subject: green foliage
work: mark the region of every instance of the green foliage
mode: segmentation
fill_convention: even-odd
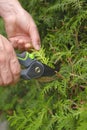
[[[56,66],[58,67],[60,62],[60,69],[54,77],[46,77],[41,79],[33,80],[28,81],[22,80],[14,87],[13,86],[6,88],[0,88],[0,111],[7,113],[7,117],[10,124],[11,130],[83,130],[87,130],[87,21],[87,4],[86,0],[34,0],[28,1],[20,0],[23,7],[29,12],[30,12],[36,23],[38,27],[40,33],[42,44],[42,48],[39,52],[35,51],[33,52],[39,60],[48,65],[52,67]],[[3,23],[0,23],[0,27],[1,25]]]

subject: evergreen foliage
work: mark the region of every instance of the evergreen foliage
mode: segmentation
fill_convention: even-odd
[[[28,1],[20,0],[22,5],[33,17],[38,27],[41,36],[42,48],[39,52],[35,51],[32,53],[36,54],[37,58],[44,63],[52,67],[56,66],[58,67],[60,62],[60,70],[56,74],[56,76],[51,77],[47,77],[35,80],[26,81],[22,80],[16,85],[5,88],[0,87],[0,107],[1,113],[5,112],[11,128],[13,130],[87,130],[87,1],[85,0],[32,0]]]

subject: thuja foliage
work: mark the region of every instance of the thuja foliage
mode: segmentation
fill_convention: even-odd
[[[2,113],[6,112],[8,121],[12,130],[87,130],[87,1],[85,0],[34,0],[28,1],[20,0],[23,7],[31,14],[35,21],[38,27],[41,38],[42,48],[40,51],[33,51],[37,58],[44,63],[54,68],[55,67],[60,68],[56,73],[56,75],[52,77],[45,77],[34,80],[27,81],[21,80],[17,85],[4,88],[0,88],[0,109]]]

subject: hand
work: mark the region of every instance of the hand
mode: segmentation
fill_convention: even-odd
[[[19,80],[20,72],[20,66],[16,57],[16,55],[12,46],[10,42],[5,38],[1,35],[0,36],[0,85],[7,85],[17,82],[18,78]]]
[[[8,37],[8,38],[11,42],[13,46],[13,47],[17,48],[21,50],[29,50],[31,48],[36,48],[34,49],[39,50],[40,48],[40,39],[38,31],[36,26],[30,14],[28,13],[23,9],[21,10],[19,10],[21,11],[16,13],[18,14],[12,15],[11,15],[5,18],[5,26]]]

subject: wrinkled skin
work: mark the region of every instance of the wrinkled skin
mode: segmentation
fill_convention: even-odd
[[[22,10],[20,14],[20,12],[18,13],[14,16],[15,15],[6,18],[5,21],[5,26],[8,37],[8,38],[11,42],[14,48],[17,48],[21,50],[29,50],[31,48],[36,48],[34,49],[39,50],[40,48],[40,39],[38,31],[36,26],[30,14],[28,13],[24,10],[23,11]]]
[[[18,1],[19,0],[0,0],[0,15],[3,19],[5,24],[6,33],[7,33],[8,40],[0,34],[0,85],[4,86],[7,85],[12,84],[18,81],[18,80],[20,76],[20,65],[17,59],[15,52],[13,48],[16,48],[22,50],[30,50],[32,48],[39,50],[40,48],[40,37],[35,23],[30,14],[23,9]]]
[[[17,82],[20,76],[20,65],[18,61],[15,53],[13,48],[11,44],[6,38],[1,35],[0,36],[0,85],[4,85],[3,86],[15,83]]]

